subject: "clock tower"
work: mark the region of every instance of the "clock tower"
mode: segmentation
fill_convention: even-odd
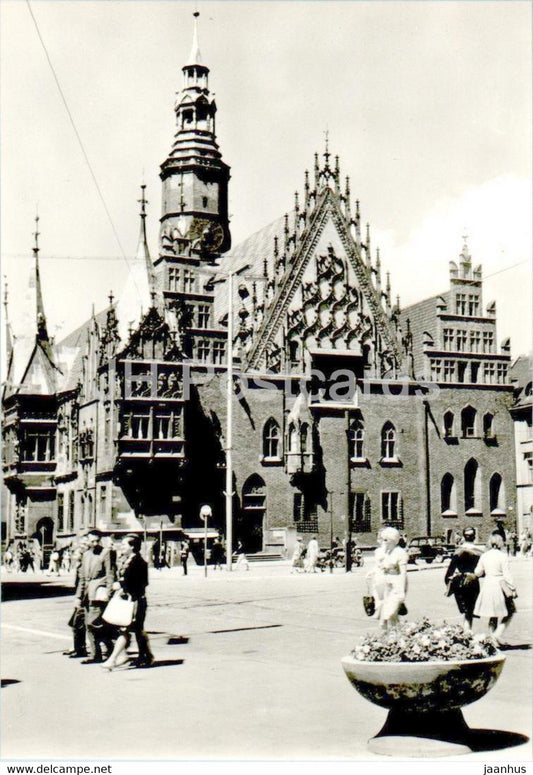
[[[168,157],[161,166],[162,192],[162,208],[160,238],[162,253],[182,252],[184,243],[202,259],[209,261],[231,247],[228,219],[228,196],[229,166],[224,163],[216,140],[215,127],[216,103],[209,90],[208,79],[209,69],[203,63],[199,47],[197,23],[199,12],[195,12],[193,43],[189,58],[183,69],[183,85],[175,102],[176,128],[173,144]]]

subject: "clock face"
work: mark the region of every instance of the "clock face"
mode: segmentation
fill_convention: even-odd
[[[218,223],[213,223],[210,229],[206,240],[207,244],[206,247],[210,250],[215,251],[219,249],[223,242],[224,238],[224,231],[222,226]]]
[[[218,222],[199,218],[194,218],[188,231],[187,238],[191,240],[200,239],[203,250],[209,253],[213,253],[219,250],[225,239],[225,233],[222,225]]]

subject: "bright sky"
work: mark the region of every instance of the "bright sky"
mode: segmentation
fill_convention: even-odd
[[[217,133],[224,160],[231,166],[230,209],[234,245],[291,208],[295,190],[302,191],[305,168],[312,169],[314,152],[323,150],[325,128],[329,130],[331,152],[340,156],[342,174],[351,177],[352,199],[360,198],[363,221],[371,223],[373,247],[381,246],[382,263],[404,305],[448,289],[448,261],[458,258],[465,229],[475,264],[482,262],[486,278],[484,300],[498,300],[498,340],[511,335],[513,355],[531,350],[531,6],[529,2],[350,2],[261,2],[200,2],[200,44],[218,106]],[[31,263],[35,208],[39,207],[45,304],[50,331],[61,337],[89,316],[92,302],[102,309],[110,289],[121,290],[128,268],[122,260],[78,260],[87,257],[118,257],[120,250],[55,83],[26,2],[1,0],[2,274],[9,278],[11,316],[16,331],[23,325],[23,298]],[[192,2],[47,0],[30,5],[126,255],[134,255],[138,234],[138,197],[143,170],[148,189],[150,249],[156,255],[160,208],[159,166],[170,149],[174,123],[173,102],[192,41]]]

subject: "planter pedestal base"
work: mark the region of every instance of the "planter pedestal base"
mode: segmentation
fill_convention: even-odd
[[[384,726],[378,734],[368,742],[368,747],[372,752],[393,757],[434,757],[458,755],[471,753],[472,749],[468,744],[470,730],[460,709],[428,712],[412,712],[391,708]]]

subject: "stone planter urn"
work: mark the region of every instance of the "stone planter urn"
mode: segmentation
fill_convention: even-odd
[[[444,756],[471,752],[472,748],[468,745],[470,731],[464,719],[461,708],[483,697],[495,683],[501,673],[506,657],[498,652],[493,656],[470,660],[411,662],[365,662],[346,655],[342,660],[342,666],[352,686],[366,699],[390,711],[385,724],[379,733],[369,741],[368,747],[373,752],[396,757]]]

